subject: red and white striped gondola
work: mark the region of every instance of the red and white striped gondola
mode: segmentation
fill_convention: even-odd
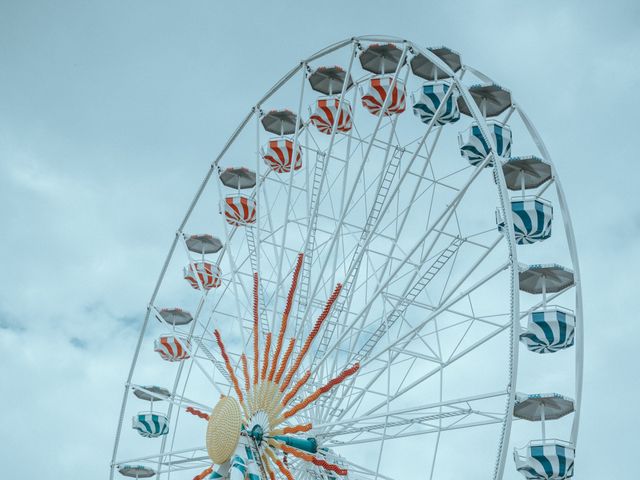
[[[224,210],[225,219],[231,226],[241,226],[255,223],[256,217],[256,201],[249,197],[244,195],[234,195],[225,197]]]
[[[404,84],[399,80],[396,81],[392,89],[393,76],[378,76],[372,78],[369,83],[369,87],[366,93],[362,97],[362,104],[369,112],[375,115],[379,114],[383,106],[388,95],[390,95],[389,103],[382,113],[387,116],[404,112],[406,108],[406,94]]]
[[[344,100],[340,106],[340,99],[333,97],[321,98],[317,100],[315,112],[311,115],[310,120],[313,125],[322,133],[330,135],[332,128],[337,116],[336,130],[344,133],[349,132],[352,128],[352,112],[350,104]]]
[[[171,362],[181,361],[189,358],[190,354],[189,352],[191,347],[190,343],[186,340],[178,338],[179,337],[168,335],[170,336],[161,336],[155,340],[154,350],[160,355],[162,359]]]
[[[222,273],[219,266],[210,262],[204,261],[197,261],[184,268],[184,277],[194,289],[201,289],[201,285],[204,290],[209,290],[220,286]]]
[[[263,159],[268,166],[276,173],[286,173],[290,172],[293,161],[294,141],[284,138],[277,138],[269,141],[266,149],[263,153]],[[294,170],[298,170],[302,168],[302,153],[300,145],[296,147]]]

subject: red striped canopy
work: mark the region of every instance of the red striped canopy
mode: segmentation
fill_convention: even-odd
[[[228,223],[234,226],[240,226],[255,223],[256,217],[256,201],[244,195],[234,195],[225,198],[224,211],[225,218]]]
[[[154,351],[158,352],[162,359],[170,362],[174,362],[184,360],[190,357],[189,351],[191,347],[189,342],[187,340],[181,339],[175,336],[161,336],[155,340],[155,344]]]
[[[191,264],[184,268],[184,277],[194,289],[201,289],[200,284],[206,290],[219,287],[221,284],[221,277],[222,273],[220,268],[218,265],[205,261],[198,261]]]
[[[348,102],[343,101],[341,106],[338,98],[332,97],[333,98],[318,99],[315,112],[310,118],[311,122],[321,133],[330,134],[337,115],[337,121],[336,130],[342,132],[347,132],[351,130],[352,126],[352,113],[351,108]]]
[[[393,80],[393,76],[380,76],[371,78],[367,92],[362,98],[362,105],[371,113],[375,115],[379,114],[386,99],[388,94],[391,96],[387,107],[383,113],[387,116],[404,112],[406,105],[406,96],[404,84],[397,79],[393,89],[390,88]]]
[[[263,156],[264,161],[271,169],[277,173],[287,173],[291,171],[291,167],[294,147],[294,142],[288,139],[282,138],[270,140],[267,146],[266,151]],[[294,170],[299,170],[302,166],[302,155],[301,148],[298,144],[296,147],[296,152]]]

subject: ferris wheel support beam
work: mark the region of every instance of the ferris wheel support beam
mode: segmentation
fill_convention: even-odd
[[[365,225],[363,232],[363,236],[357,245],[364,245],[369,243],[374,234],[377,230],[389,207],[398,193],[414,162],[418,156],[420,149],[425,143],[431,131],[440,112],[453,91],[451,88],[445,96],[442,102],[436,110],[433,118],[427,127],[425,133],[422,137],[414,153],[410,159],[404,171],[389,198],[380,205],[380,211],[375,219],[375,223],[370,228],[368,232]],[[357,276],[360,263],[365,251],[363,246],[357,253],[347,272],[346,278],[348,279]],[[347,297],[347,310],[349,309],[353,296]],[[434,142],[433,147],[436,145],[441,129],[438,129]],[[430,162],[431,156],[429,155],[423,169],[423,173]],[[418,189],[419,184],[415,187],[412,202]],[[385,270],[391,259],[389,256],[385,265]],[[345,317],[345,323],[342,330],[344,331],[347,327]],[[331,336],[332,332],[325,332],[325,335]],[[399,69],[404,58],[403,56],[398,67]],[[391,134],[393,135],[395,128],[395,122]],[[334,357],[334,368],[337,359]],[[320,351],[316,355],[325,353]],[[406,220],[408,212],[403,219]],[[341,310],[335,314],[339,315]],[[375,203],[372,208],[375,208]],[[379,181],[382,182],[383,178]],[[403,52],[406,54],[406,50]]]
[[[388,277],[382,285],[378,286],[375,292],[365,306],[357,316],[354,322],[361,320],[366,313],[371,307],[373,303],[382,292],[389,284],[424,242],[434,229],[451,210],[455,209],[458,203],[464,195],[469,187],[492,157],[492,155],[488,155],[483,162],[478,165],[463,187],[449,205],[440,215],[414,245],[405,256],[395,269]],[[326,361],[327,359],[335,349],[346,337],[348,330],[345,330],[334,344],[325,354],[319,362],[318,366]]]
[[[373,225],[369,226],[372,221],[377,223],[380,213],[376,206],[381,208],[387,196],[388,188],[384,189],[385,184],[390,184],[395,176],[402,155],[404,151],[396,149],[389,161],[389,155],[391,147],[391,143],[397,124],[398,116],[395,116],[391,123],[391,128],[381,167],[377,190],[360,237],[357,242],[351,264],[348,269],[343,285],[342,296],[345,300],[338,299],[335,306],[327,319],[327,324],[320,339],[320,343],[311,360],[311,365],[318,355],[322,355],[334,331],[340,315],[344,309],[346,300],[348,309],[351,302],[351,287],[358,274],[362,258],[366,251],[364,238],[366,238]],[[344,224],[341,224],[333,235],[334,239],[339,239]],[[333,246],[338,247],[338,242],[331,243],[326,259],[333,253]],[[337,259],[337,251],[334,257],[334,266],[332,274],[332,280],[335,276],[335,266]],[[348,210],[348,209],[341,210],[341,218],[346,217]],[[356,186],[355,183],[352,192],[355,192]]]
[[[428,429],[415,432],[405,432],[401,434],[393,435],[386,435],[384,439],[387,440],[392,440],[409,437],[426,435],[441,432],[458,430],[466,428],[472,428],[500,423],[504,421],[503,419],[489,419],[485,420],[467,423],[456,423],[450,426],[443,426],[442,428],[434,427]],[[338,448],[344,446],[350,446],[382,441],[382,436],[370,439],[354,440],[343,443],[334,442],[329,444],[332,447]]]
[[[198,446],[196,447],[187,448],[175,451],[167,452],[167,455],[177,456],[182,455],[194,454],[197,452],[201,452],[206,453],[206,446]],[[137,463],[143,462],[151,460],[155,461],[158,457],[158,454],[153,454],[135,458],[130,458],[124,459],[119,461],[120,464]],[[200,460],[197,458],[192,458],[192,460]]]
[[[408,164],[404,173],[397,184],[389,200],[384,206],[378,221],[370,233],[368,240],[378,228],[381,221],[388,208],[398,193],[402,184],[418,154],[420,148],[424,145],[429,134],[434,124],[433,119],[428,126],[426,131]],[[431,154],[434,150],[440,136],[441,128],[438,128],[431,150],[423,167],[422,171],[423,175],[431,161]],[[395,242],[390,249],[383,270],[385,271],[392,259],[392,253],[396,246]],[[399,233],[403,231],[409,211],[407,208],[400,226]],[[411,199],[411,203],[415,200],[420,184],[418,183],[414,189]],[[452,90],[448,94],[434,115],[434,119],[437,118],[439,111],[445,103]],[[352,346],[356,344],[359,338],[359,334],[352,343]],[[342,331],[347,328],[346,322]],[[379,288],[380,282],[377,283]],[[335,364],[336,359],[333,360]]]
[[[512,415],[515,398],[518,367],[519,341],[520,330],[519,319],[519,294],[518,261],[513,223],[506,221],[504,232],[509,251],[511,282],[511,336],[509,372],[509,380],[508,387],[510,391],[509,397],[505,407],[505,418],[498,450],[498,459],[496,463],[494,474],[494,480],[502,480],[511,431]],[[497,152],[495,143],[485,119],[467,88],[463,86],[459,80],[454,78],[456,84],[465,103],[472,114],[485,140],[490,146],[491,152]],[[493,169],[498,191],[503,218],[508,219],[507,215],[511,213],[511,206],[503,171],[501,157],[491,154],[495,159]],[[437,57],[430,52],[432,57]]]
[[[362,161],[346,203],[350,204],[359,182],[367,160],[370,154],[374,140],[381,126],[385,111],[391,102],[391,95],[387,95],[379,112],[375,127],[372,134]],[[321,283],[322,277],[329,261],[330,255],[336,243],[338,237],[336,234],[332,239],[328,252],[324,259],[318,276],[318,280],[312,292],[311,297],[316,295]],[[403,65],[407,52],[407,46],[405,45],[402,52],[398,66],[397,65],[389,90],[393,90],[397,83],[397,79]],[[330,155],[335,134],[335,127],[337,126],[338,116],[335,117],[332,134],[328,151],[328,155]],[[306,322],[311,310],[308,305],[300,323],[300,327]],[[336,231],[340,230],[347,214],[346,210],[339,220],[336,227]],[[346,86],[346,81],[340,96],[341,102],[343,97]],[[354,60],[352,56],[351,62]],[[317,213],[317,205],[316,207],[316,215]]]
[[[388,350],[396,348],[402,350],[404,346],[409,344],[429,322],[443,311],[456,303],[506,269],[510,264],[507,262],[452,299],[450,299],[452,293],[447,296],[435,311],[411,330],[387,345],[386,347],[361,363],[361,370],[374,361]],[[342,417],[354,406],[360,401],[363,395],[358,395],[355,399],[346,406],[342,413]],[[369,387],[377,380],[378,376],[369,381]],[[470,271],[474,271],[481,260],[471,267]],[[452,289],[453,293],[457,289]],[[465,274],[463,278],[468,277]]]
[[[326,154],[322,155],[322,164],[318,186],[316,192],[315,183],[316,176],[314,173],[314,182],[312,195],[312,208],[309,219],[309,226],[305,240],[303,252],[305,256],[305,260],[303,266],[299,291],[298,296],[298,324],[294,326],[295,335],[299,336],[304,323],[311,309],[311,304],[308,300],[309,297],[307,292],[311,277],[311,269],[315,247],[315,237],[314,226],[317,221],[321,197],[320,196],[326,177],[327,166],[334,146],[339,119],[339,115],[335,115],[330,134],[329,143]],[[350,78],[357,45],[358,44],[351,39],[352,47],[348,68],[345,75],[345,79]],[[348,82],[344,81],[342,86],[338,102],[338,111],[341,111]],[[305,305],[304,313],[300,319],[300,305]],[[315,289],[310,297],[312,299],[315,295]],[[313,198],[314,193],[316,195],[315,202]],[[300,298],[306,294],[307,298]]]
[[[396,417],[402,415],[410,415],[412,417],[418,412],[435,408],[445,407],[503,396],[509,393],[505,390],[447,400],[395,410],[386,413],[377,413],[367,414],[349,419],[344,419],[315,426],[313,427],[320,432],[315,436],[320,437],[340,435],[340,433],[332,434],[331,431],[324,432],[321,430],[329,429],[338,426],[342,427],[381,418],[392,417]]]
[[[580,271],[576,242],[567,201],[553,162],[547,148],[534,125],[524,111],[518,106],[518,113],[535,142],[543,158],[551,165],[552,175],[561,209],[565,231],[574,273],[575,285],[576,331],[575,394],[575,411],[573,419],[571,434],[571,442],[576,446],[579,426],[579,421],[581,410],[583,379],[584,341],[584,325],[582,309],[582,295]]]
[[[302,83],[300,91],[298,108],[297,112],[292,152],[296,152],[299,143],[300,121],[307,78],[306,73],[307,64],[304,60],[301,65],[301,79]],[[288,228],[291,202],[291,196],[293,180],[295,173],[295,160],[294,158],[288,177],[287,199],[286,203],[287,207],[285,210],[285,218],[282,231],[281,245],[286,245],[286,237]],[[274,294],[274,307],[272,310],[271,331],[275,332],[277,308],[275,308],[281,296],[281,287],[276,287]],[[283,282],[282,275],[282,268],[285,250],[281,247],[277,264],[277,284],[281,286]]]
[[[455,288],[451,289],[450,293],[440,301],[440,306],[457,290],[466,279],[482,262],[497,245],[500,241],[502,237],[498,237],[493,244],[473,265],[466,274],[461,276],[461,279],[458,283]],[[417,268],[413,275],[412,279],[408,284],[404,293],[397,302],[389,316],[393,315],[402,305],[407,292],[413,291],[416,286],[414,282],[421,268]],[[356,340],[350,342],[351,349],[353,349],[364,327],[364,322],[366,318],[366,315],[369,310],[370,306],[365,306],[362,310],[360,314],[362,317],[360,324],[356,330],[355,336]],[[381,333],[375,342],[369,348],[365,350],[365,355],[359,360],[363,361],[382,337]],[[418,337],[419,339],[419,329],[399,350],[402,350],[412,339]],[[452,208],[444,221],[444,226],[448,222],[456,208]],[[429,254],[433,246],[437,240],[437,237],[431,244],[426,254],[424,254],[423,261]],[[378,282],[377,292],[382,292],[388,284],[387,282],[382,288]],[[369,387],[380,377],[377,375],[369,382],[368,387]],[[442,216],[437,220],[432,224],[432,228],[442,220]],[[449,206],[456,206],[458,199],[455,199]],[[436,309],[434,309],[437,313],[432,314],[431,318],[435,318],[435,315],[441,313]],[[371,305],[378,295],[375,294],[370,301]],[[389,354],[393,355],[393,348],[386,348],[392,352]],[[355,383],[355,379],[351,379],[351,384]],[[400,353],[395,353],[394,360]],[[348,407],[343,413],[343,415],[348,411]],[[357,320],[357,316],[353,322],[354,324]],[[422,276],[418,283],[419,284],[422,280]],[[464,189],[461,192],[462,195],[464,193]],[[448,305],[445,309],[446,311],[449,307]],[[384,321],[381,326],[385,324]],[[341,341],[339,340],[336,345]],[[344,330],[347,332],[350,330]],[[338,402],[338,407],[340,403]]]
[[[380,219],[382,219],[388,207],[398,193],[400,186],[410,171],[413,163],[418,156],[421,146],[424,145],[434,123],[430,122],[420,142],[408,163],[404,173],[400,179],[389,201],[385,207],[385,211],[380,215]],[[438,128],[431,148],[428,152],[425,163],[422,168],[421,174],[423,175],[431,161],[431,156],[439,139],[442,129]],[[387,269],[392,259],[395,259],[392,254],[397,244],[393,242],[387,254],[387,258],[382,269],[383,273]],[[404,229],[409,212],[408,207],[405,212],[399,228],[397,230],[398,237]],[[409,204],[411,204],[415,201],[420,185],[419,181],[414,188]],[[360,337],[361,328],[356,330],[358,334],[352,344],[355,345]],[[335,370],[337,362],[337,355],[333,362],[333,369]],[[342,329],[346,328],[348,320],[345,317],[345,323]],[[355,377],[349,381],[352,386],[355,381]],[[373,230],[378,230],[379,220]]]

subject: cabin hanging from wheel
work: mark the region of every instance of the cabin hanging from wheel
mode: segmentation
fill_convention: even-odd
[[[370,113],[377,116],[382,111],[383,115],[388,116],[404,112],[406,108],[406,94],[404,84],[398,80],[394,81],[393,76],[379,76],[371,79],[366,92],[362,97],[362,104]],[[382,109],[387,101],[386,108]]]
[[[151,412],[141,412],[133,417],[132,422],[132,428],[138,431],[140,435],[146,438],[154,438],[169,434],[169,422],[167,416]]]
[[[194,289],[200,290],[198,289],[208,290],[220,287],[222,274],[220,267],[216,264],[206,261],[197,261],[184,267],[183,273],[184,277]]]
[[[434,119],[439,108],[440,110],[434,124],[440,126],[457,122],[460,118],[460,113],[457,104],[457,99],[458,95],[455,91],[448,93],[451,88],[450,82],[442,81],[436,82],[426,82],[420,90],[420,94],[413,104],[413,112],[423,123],[428,124]]]
[[[339,98],[331,97],[318,99],[316,103],[316,108],[310,119],[311,122],[321,133],[329,135],[331,134],[334,123],[336,124],[336,132],[347,133],[352,129],[352,113],[350,104],[346,101],[340,102]]]
[[[164,335],[156,339],[154,350],[160,355],[163,360],[170,362],[178,362],[190,358],[190,344],[188,341],[173,335]]]
[[[225,197],[224,206],[224,213],[227,223],[233,226],[243,226],[255,223],[256,217],[256,204],[255,200],[245,195],[233,195]]]
[[[514,450],[514,460],[516,464],[516,469],[528,480],[564,480],[573,477],[575,450],[572,444],[558,440],[551,439],[545,440],[531,441],[528,445],[523,448]]]
[[[484,160],[491,151],[490,143],[485,138],[478,124],[474,122],[464,133],[460,133],[458,137],[461,155],[467,159],[472,166],[476,166],[483,162]],[[502,157],[509,157],[511,152],[511,130],[507,126],[495,121],[487,121],[489,132],[496,147],[495,155]],[[486,167],[493,166],[493,161],[486,163]]]
[[[302,150],[299,144],[295,146],[295,156],[294,153],[294,142],[286,138],[277,138],[269,141],[266,148],[262,152],[262,157],[265,163],[276,173],[287,173],[291,171],[292,164],[295,171],[302,169]]]
[[[536,197],[524,197],[522,198],[515,198],[511,200],[512,219],[516,243],[519,245],[527,245],[542,241],[550,238],[552,229],[553,207],[549,201]],[[504,231],[504,222],[499,224],[499,230]]]
[[[537,353],[552,353],[572,347],[574,345],[575,329],[575,315],[571,312],[565,309],[558,307],[547,307],[546,309],[533,311],[529,314],[527,328],[520,336],[520,341],[531,351]]]

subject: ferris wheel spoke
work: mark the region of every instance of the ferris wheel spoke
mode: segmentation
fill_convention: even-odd
[[[376,122],[376,124],[359,168],[346,201],[347,205],[351,204],[352,199],[363,173],[365,164],[371,152],[373,142],[378,132],[384,116],[383,112],[390,103],[391,96],[386,96]],[[406,45],[403,49],[400,60],[395,70],[391,83],[391,89],[395,86],[407,53]],[[318,274],[319,279],[315,286],[311,291],[311,297],[315,296],[318,290],[320,282],[329,260],[329,255],[327,255],[324,260]],[[345,215],[343,214],[338,221],[336,229],[339,232],[344,221]],[[307,306],[302,317],[302,323],[308,318],[310,310]],[[336,235],[332,241],[329,254],[335,246],[338,237]],[[333,136],[335,133],[335,128],[333,128],[331,141],[329,151],[333,144]],[[392,131],[395,127],[395,118],[392,129]],[[322,346],[322,350],[326,350],[326,346]],[[327,328],[330,327],[330,321]],[[323,339],[326,337],[323,333]],[[351,62],[354,60],[351,57]]]
[[[374,361],[388,350],[395,348],[401,351],[418,335],[424,326],[444,310],[455,304],[463,298],[469,293],[480,287],[497,275],[509,267],[509,261],[490,273],[463,292],[453,298],[450,298],[456,290],[452,291],[445,301],[421,322],[408,332],[395,339],[384,348],[372,355],[361,364],[364,367]],[[364,394],[358,394],[356,398],[346,405],[341,414],[341,418],[363,399]],[[403,389],[405,393],[434,374],[430,373],[419,381],[412,383],[410,387]],[[493,334],[486,337],[485,342],[492,338],[510,325],[506,324],[505,326],[495,330]],[[366,388],[370,388],[379,376],[379,374],[369,381]],[[475,263],[470,270],[472,273],[480,262]],[[485,341],[477,343],[477,346],[482,345]],[[462,358],[460,354],[455,359]],[[382,408],[380,404],[375,408]],[[448,363],[453,363],[453,359]]]
[[[415,431],[406,431],[402,433],[393,435],[389,434],[384,436],[380,435],[375,437],[367,438],[361,438],[342,442],[334,440],[326,443],[335,449],[343,446],[351,446],[372,443],[377,443],[383,440],[398,440],[403,438],[428,435],[432,434],[469,428],[481,427],[495,424],[499,424],[503,422],[505,418],[493,419],[486,419],[463,423],[464,419],[472,418],[472,415],[461,415],[458,421],[449,425],[445,425],[441,427],[433,426]]]
[[[446,217],[450,217],[452,211],[452,207],[460,201],[466,190],[476,178],[480,170],[489,159],[488,157],[479,165],[467,182],[462,190],[458,194],[454,200],[440,215],[427,230],[427,232],[423,235],[402,260],[389,275],[383,284],[378,287],[365,306],[356,317],[353,323],[357,321],[364,321],[365,315],[371,307],[374,301],[384,290],[408,261],[411,256],[420,248],[426,239],[432,232],[435,227]],[[319,362],[321,364],[325,362],[327,357],[339,343],[343,341],[349,330],[345,330],[339,339],[334,344],[332,348],[328,350]]]
[[[457,354],[452,356],[442,363],[440,367],[433,369],[420,377],[410,384],[400,389],[396,392],[395,399],[407,393],[443,369],[449,366],[484,344],[508,328],[512,324],[509,322],[502,327],[491,332],[461,351]],[[382,402],[366,411],[368,414],[376,411],[385,406]]]
[[[390,348],[394,359],[400,356],[400,354],[407,354],[407,346],[413,339],[421,336],[418,330],[415,327],[411,330],[416,332],[416,336],[411,336],[406,342]],[[500,238],[498,238],[489,250],[485,253],[467,273],[462,276],[463,279],[470,275],[477,266],[481,263],[485,256],[489,254],[491,250],[493,250],[500,240]],[[346,407],[342,416],[351,408],[356,405],[364,399],[364,393],[362,393],[356,397],[355,401]],[[422,342],[431,350],[434,355],[433,359],[442,367],[442,361],[437,353],[432,350],[428,343]],[[368,383],[365,391],[369,389],[383,372],[379,371]],[[438,312],[438,307],[430,307],[430,312]],[[452,289],[451,294],[446,296],[447,300],[457,289]],[[440,307],[442,311],[447,311],[451,308],[449,306],[445,308]],[[494,326],[501,328],[503,327],[492,322]],[[339,406],[342,399],[338,399],[338,406]],[[421,356],[416,354],[415,358],[419,358]],[[429,358],[423,356],[422,360]],[[456,302],[451,303],[455,304]]]
[[[296,171],[293,166],[288,174],[287,197],[285,204],[285,215],[283,225],[281,241],[282,246],[286,245],[287,231],[289,224],[289,217],[291,209],[291,195],[294,176]],[[306,69],[308,64],[304,63],[301,69],[301,85],[297,114],[296,119],[301,119],[303,104],[303,100],[307,82]],[[277,264],[277,273],[276,277],[278,286],[282,283],[282,271],[285,249],[281,248],[279,254]],[[293,151],[295,152],[300,141],[299,137],[300,131],[300,122],[296,120],[293,141]],[[271,331],[275,330],[277,308],[272,308]],[[281,290],[279,286],[274,290],[274,305],[277,305],[281,295]]]
[[[416,151],[410,160],[402,177],[392,196],[391,201],[396,196],[402,182],[406,176],[410,171],[412,164],[416,157],[421,144],[426,146],[425,142],[430,132],[432,125],[429,125],[421,140],[421,142]],[[408,206],[402,214],[397,214],[394,222],[397,226],[398,219],[402,216],[399,226],[396,229],[396,238],[400,235],[403,230],[407,220],[409,211],[409,207]],[[431,160],[431,155],[434,150],[440,136],[441,128],[438,128],[432,145],[428,152],[427,160],[422,167],[422,174],[425,171]],[[393,242],[387,254],[387,260],[384,265],[383,270],[385,272],[393,257],[393,253],[396,248],[400,248],[398,242]],[[412,205],[416,198],[420,184],[418,183],[414,188],[409,204]],[[345,318],[343,329],[347,328],[347,323]],[[359,335],[355,340],[353,345],[358,342]],[[350,308],[351,301],[351,297],[348,301]],[[387,229],[384,227],[383,231]]]
[[[358,250],[364,248],[364,242],[377,219],[390,187],[397,170],[403,152],[397,149],[392,155],[390,160],[387,164],[385,157],[385,162],[384,171],[379,175],[380,179],[377,189],[376,198],[369,212],[360,240],[357,244],[348,271],[350,274],[345,278],[345,282],[343,288],[343,297],[349,297],[352,285],[358,274],[359,268],[359,264],[363,257]],[[345,306],[345,300],[338,301],[328,321],[327,327],[324,332],[318,349],[316,350],[315,357],[323,355],[327,347],[338,319],[335,319],[340,316]],[[390,150],[386,150],[385,156],[388,156]],[[395,130],[395,122],[392,130]]]
[[[392,202],[398,193],[417,156],[418,148],[409,161],[407,167],[399,180],[388,201],[385,202],[393,179],[404,150],[396,149],[388,165],[385,174],[381,172],[375,201],[368,218],[362,231],[362,235],[358,246],[366,244],[371,239]],[[346,300],[337,306],[334,317],[339,318],[346,301],[348,311],[353,297],[349,297],[350,284],[357,275],[360,263],[364,250],[360,252],[356,248],[356,252],[352,257],[352,262],[348,270],[346,283],[349,287],[345,291]],[[433,125],[432,121],[421,139],[419,147],[425,143]],[[438,128],[431,150],[432,152],[437,143],[441,129]],[[325,335],[329,340],[333,333],[333,329],[326,329]],[[383,271],[391,259],[391,254],[397,242],[394,242]],[[326,347],[317,350],[316,356],[322,356]],[[400,232],[404,226],[407,216],[405,215],[401,224]],[[412,201],[414,200],[418,189],[418,184],[414,190]],[[343,330],[347,327],[346,322],[342,322]],[[423,169],[430,161],[430,155]],[[395,125],[391,133],[395,131]]]
[[[370,427],[375,426],[371,429],[379,429],[383,419],[393,417],[395,421],[401,421],[402,425],[411,423],[412,420],[428,416],[434,413],[433,410],[445,407],[454,410],[464,409],[463,404],[468,406],[472,403],[503,396],[509,393],[505,390],[497,391],[452,399],[421,405],[393,410],[388,413],[377,413],[363,414],[356,417],[346,418],[331,422],[319,425],[315,427],[320,433],[318,434],[320,438],[337,436],[341,435],[342,430],[336,431],[336,427],[349,429],[354,428],[365,430]],[[477,409],[471,409],[477,411]]]
[[[310,303],[308,300],[311,274],[311,268],[315,246],[315,228],[317,224],[317,216],[319,211],[320,197],[326,177],[327,169],[327,165],[330,161],[336,136],[338,121],[338,115],[333,122],[330,135],[329,144],[326,153],[316,155],[316,166],[314,174],[311,198],[309,227],[304,244],[303,250],[305,257],[303,261],[302,273],[301,277],[297,318],[301,319],[297,325],[294,325],[294,331],[298,336],[309,311]],[[348,67],[345,74],[346,79],[350,78],[352,68],[357,46],[354,41],[352,48]],[[337,107],[341,107],[347,87],[346,80],[342,85]],[[312,291],[311,298],[315,297],[315,291]]]
[[[164,457],[172,459],[175,458],[175,460],[165,460],[161,454],[155,454],[139,457],[122,459],[113,463],[118,464],[134,464],[138,463],[155,465],[160,459],[160,463],[163,467],[172,466],[183,464],[190,462],[205,462],[210,465],[211,461],[206,453],[206,448],[203,446],[192,447],[163,453]]]

